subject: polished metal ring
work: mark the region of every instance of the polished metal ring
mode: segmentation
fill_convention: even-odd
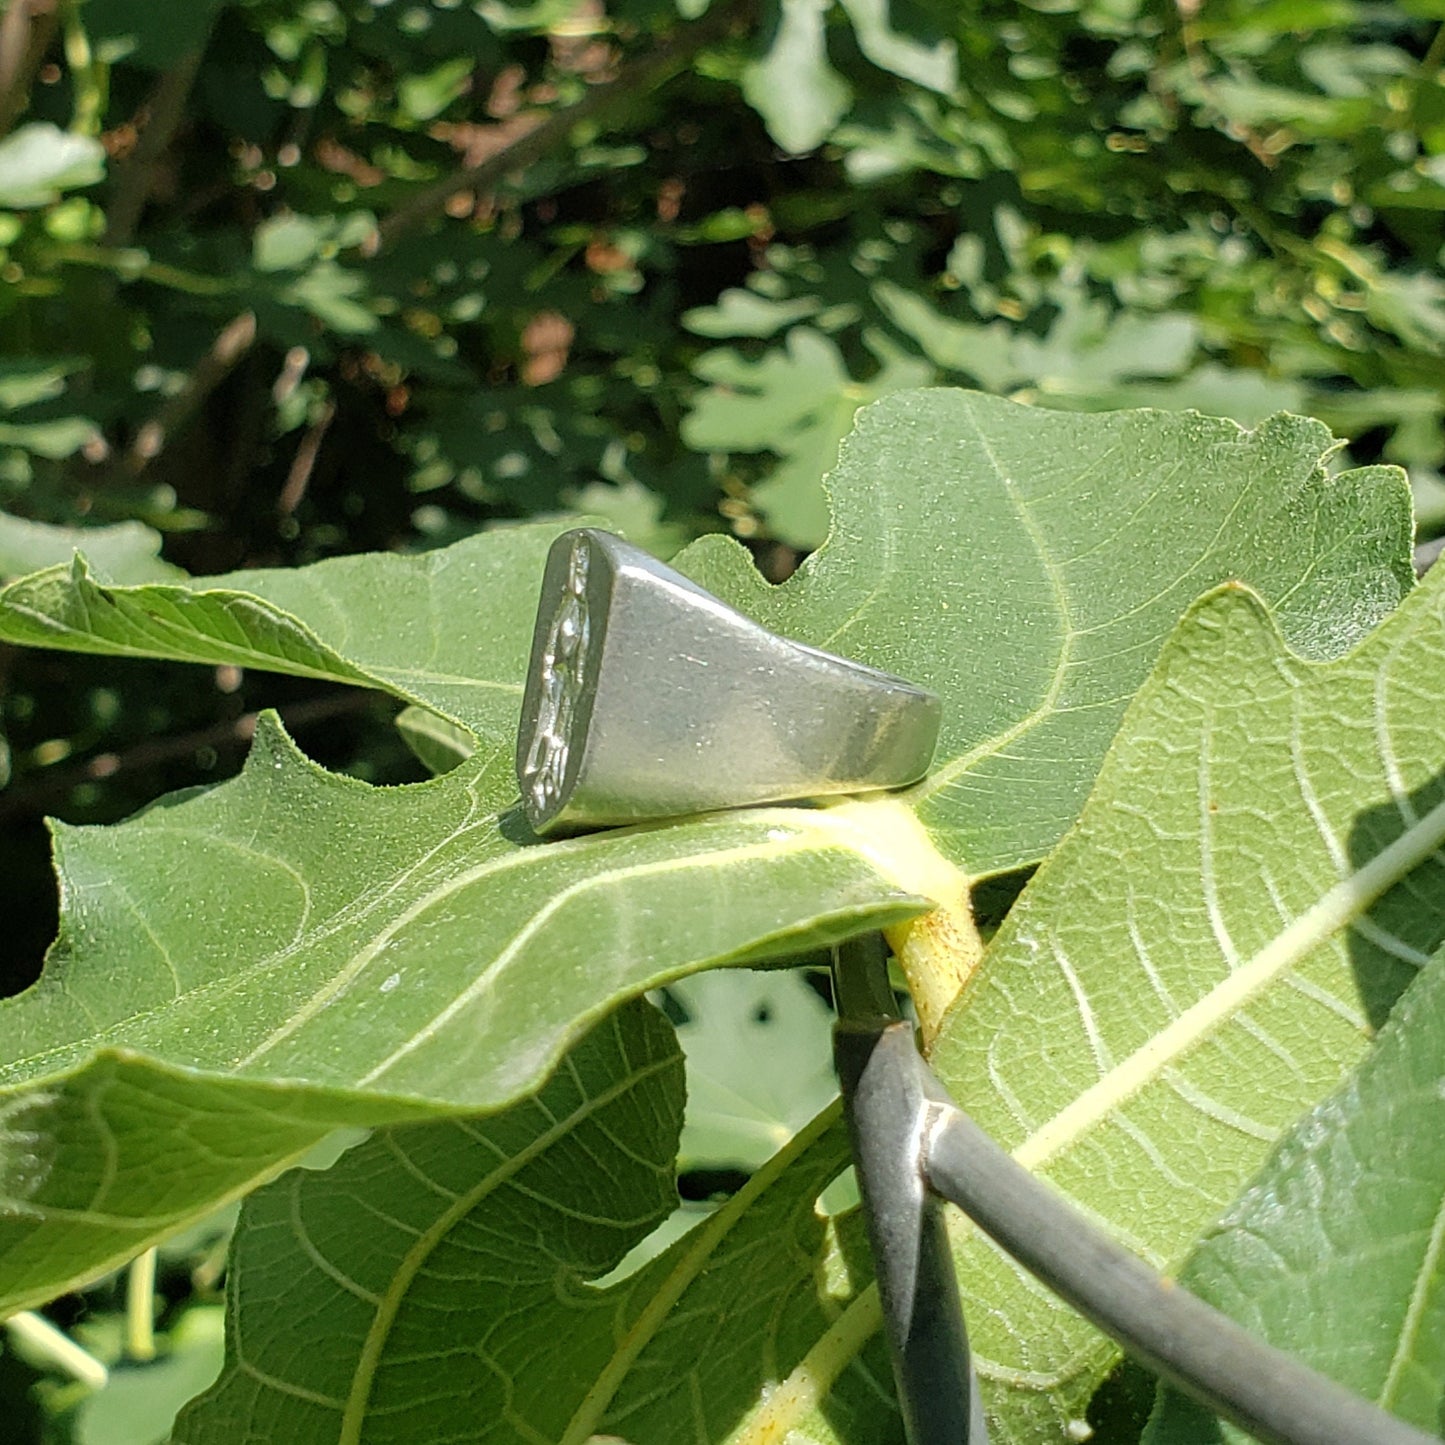
[[[643,551],[604,531],[581,527],[559,536],[547,557],[519,730],[516,763],[525,815],[535,833],[550,835],[728,808],[906,786],[925,775],[935,748],[942,709],[938,695],[888,674],[775,635]]]

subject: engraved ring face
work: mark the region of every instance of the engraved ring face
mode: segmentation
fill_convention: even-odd
[[[526,818],[538,834],[570,832],[727,808],[905,786],[925,775],[936,743],[941,711],[937,695],[891,675],[777,636],[637,548],[606,532],[583,527],[559,536],[546,561],[515,759]]]
[[[561,802],[578,702],[584,683],[591,631],[586,591],[590,552],[578,539],[570,549],[565,584],[555,602],[541,655],[537,688],[540,700],[519,777],[528,814],[543,817],[556,810]],[[545,619],[539,615],[539,631]]]

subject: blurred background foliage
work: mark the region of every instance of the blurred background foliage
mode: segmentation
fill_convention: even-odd
[[[1279,408],[1319,415],[1350,441],[1340,464],[1388,459],[1410,470],[1422,538],[1445,532],[1444,0],[301,0],[0,0],[0,579],[65,558],[76,542],[112,577],[303,563],[345,551],[429,548],[510,519],[581,508],[664,555],[701,531],[730,530],[779,578],[825,534],[821,480],[857,406],[892,389],[941,381],[1056,407],[1191,406],[1252,424]],[[170,789],[213,782],[239,765],[257,708],[275,705],[318,760],[381,783],[420,776],[383,703],[291,679],[0,650],[0,872],[7,937],[0,992],[32,979],[56,920],[42,815],[107,822]],[[164,1438],[165,1425],[95,1423],[96,1399],[124,1411],[125,1393],[29,1392],[24,1348],[0,1358],[0,1395],[44,1403],[9,1416],[21,1439],[135,1441]],[[209,1243],[162,1263],[162,1323],[176,1358],[214,1350],[214,1268]],[[96,1352],[123,1357],[117,1286],[90,1301]]]

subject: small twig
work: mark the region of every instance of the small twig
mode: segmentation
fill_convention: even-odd
[[[219,333],[208,350],[197,363],[181,390],[164,402],[153,417],[142,425],[122,462],[123,470],[133,477],[141,473],[164,449],[170,438],[188,422],[253,345],[258,334],[255,315],[248,311],[234,318]]]
[[[336,402],[328,398],[316,420],[307,430],[299,444],[285,483],[277,501],[278,514],[285,517],[293,514],[303,498],[312,476],[322,443],[336,413]]]
[[[33,78],[55,32],[58,20],[58,0],[11,0],[0,20],[0,135],[4,135],[27,106]]]
[[[162,76],[148,103],[148,118],[141,129],[134,149],[124,162],[115,167],[113,193],[107,209],[107,222],[102,244],[114,247],[126,246],[133,237],[150,192],[155,169],[174,138],[183,117],[186,103],[203,59],[204,46],[199,46]]]
[[[281,369],[272,385],[271,398],[273,406],[280,407],[294,395],[304,377],[311,360],[309,350],[302,346],[293,346],[286,352]]]
[[[101,753],[78,765],[37,778],[33,782],[0,793],[0,825],[18,817],[30,817],[43,812],[46,806],[83,784],[101,781],[125,772],[169,762],[204,749],[247,745],[252,739],[260,713],[253,711],[233,720],[188,733],[141,742],[121,752]],[[349,691],[279,709],[283,723],[291,730],[366,709],[372,701],[372,693],[362,690]]]
[[[596,118],[619,101],[634,101],[666,80],[700,49],[726,35],[751,9],[752,0],[728,4],[716,0],[709,13],[624,69],[614,80],[592,86],[580,101],[555,112],[484,161],[457,171],[437,182],[426,186],[383,220],[362,252],[372,255],[445,210],[447,203],[460,192],[488,192],[509,175],[525,169],[565,142],[579,123]]]
[[[189,271],[181,267],[155,261],[144,249],[134,247],[110,248],[83,242],[56,242],[51,251],[54,261],[95,268],[114,275],[128,283],[142,280],[192,296],[208,298],[234,294],[242,289],[235,276],[219,276]]]
[[[1205,50],[1199,39],[1196,27],[1201,0],[1175,0],[1181,38],[1189,70],[1204,99],[1225,121],[1226,133],[1243,144],[1261,165],[1272,170],[1279,163],[1277,154],[1268,141],[1249,127],[1229,120],[1223,109],[1217,102]]]

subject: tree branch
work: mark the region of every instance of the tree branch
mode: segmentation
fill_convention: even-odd
[[[58,18],[58,0],[11,0],[0,20],[0,135],[6,134],[27,105],[33,77],[56,29]]]
[[[140,129],[135,148],[124,162],[115,168],[113,193],[107,209],[107,222],[102,244],[113,247],[126,246],[133,237],[149,194],[156,166],[170,145],[183,117],[186,103],[203,59],[204,45],[196,48],[162,76],[148,103],[148,119]]]
[[[260,713],[256,710],[220,724],[187,733],[143,741],[121,752],[102,752],[77,765],[38,777],[18,788],[0,793],[0,826],[18,817],[33,817],[80,785],[102,781],[123,772],[170,762],[202,749],[246,746],[252,739]],[[365,690],[349,689],[336,695],[318,698],[278,710],[289,731],[363,710],[372,703],[373,694]]]
[[[577,124],[595,119],[620,102],[633,101],[660,85],[690,60],[700,49],[718,40],[750,16],[753,0],[737,0],[729,5],[717,0],[704,19],[684,28],[625,68],[614,80],[592,86],[580,101],[553,113],[497,153],[421,189],[412,198],[384,219],[362,252],[374,254],[445,210],[448,201],[463,191],[488,192],[509,175],[524,169],[567,141]]]
[[[181,390],[162,404],[153,417],[141,426],[122,463],[122,469],[132,477],[142,472],[164,449],[170,437],[187,423],[249,350],[256,340],[257,326],[255,315],[247,310],[227,324],[195,366]]]

